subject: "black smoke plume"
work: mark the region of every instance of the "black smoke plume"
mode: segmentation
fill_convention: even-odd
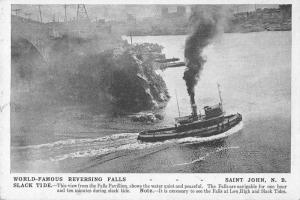
[[[183,79],[184,79],[186,83],[187,89],[190,99],[191,105],[195,104],[195,87],[199,79],[200,72],[201,72],[206,61],[202,54],[205,47],[212,42],[212,41],[220,31],[221,13],[221,7],[215,6],[200,6],[196,7],[193,7],[189,22],[192,29],[191,30],[192,32],[186,40],[184,54],[187,68],[184,73]]]

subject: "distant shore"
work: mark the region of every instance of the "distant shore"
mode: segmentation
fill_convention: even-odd
[[[167,36],[170,35],[170,36],[177,35],[187,35],[188,33],[160,33],[156,34],[154,33],[152,34],[146,33],[142,34],[131,34],[131,36]],[[223,32],[226,33],[247,33],[258,32],[275,31],[275,32],[278,31],[291,31],[291,29],[283,29],[269,30],[265,29],[263,30],[255,30],[239,31],[234,31],[236,32],[231,31]],[[129,35],[128,34],[125,36],[130,37],[130,35]]]

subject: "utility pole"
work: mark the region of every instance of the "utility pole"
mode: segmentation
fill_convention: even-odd
[[[38,5],[39,12],[40,20],[41,24],[43,22],[42,17],[41,5]]]
[[[65,14],[64,18],[64,22],[67,22],[67,5],[65,3],[64,8]]]
[[[19,12],[23,9],[15,9],[11,10],[14,11],[16,16],[18,16]]]
[[[84,4],[78,4],[77,7],[77,20],[78,22],[80,17],[82,19],[87,18],[85,19],[89,20],[88,14],[86,8]]]

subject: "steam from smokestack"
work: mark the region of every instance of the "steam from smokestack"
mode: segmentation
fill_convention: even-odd
[[[192,34],[186,39],[184,55],[185,57],[187,67],[184,73],[183,79],[184,79],[186,83],[187,89],[190,99],[191,105],[195,104],[195,87],[198,81],[200,73],[201,72],[206,61],[202,54],[205,47],[213,41],[220,31],[222,18],[222,6],[198,6],[192,8],[192,12],[189,21],[190,25],[192,29]]]

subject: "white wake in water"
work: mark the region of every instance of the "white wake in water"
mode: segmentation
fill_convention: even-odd
[[[161,146],[159,145],[170,143],[170,141],[161,142],[151,143],[141,143],[135,139],[136,140],[132,143],[122,144],[124,145],[118,146],[111,146],[107,148],[105,148],[97,147],[93,149],[89,149],[75,152],[58,156],[54,157],[55,158],[50,158],[51,161],[58,161],[63,160],[69,158],[91,157],[95,156],[99,156],[124,150],[136,150],[152,148],[156,146]]]
[[[234,146],[230,147],[221,147],[216,149],[216,150],[209,153],[206,153],[205,156],[200,157],[197,159],[190,162],[176,164],[173,166],[179,166],[192,164],[197,162],[205,160],[206,158],[215,153],[216,153],[227,150],[232,149],[238,149],[241,147],[237,146]]]
[[[147,143],[141,142],[137,140],[138,133],[124,133],[101,137],[97,138],[75,139],[71,139],[58,141],[50,143],[20,147],[13,147],[12,150],[17,151],[24,153],[26,157],[32,160],[51,161],[59,161],[64,160],[70,158],[78,158],[98,156],[104,155],[120,151],[131,150],[136,150],[152,148],[158,146],[166,144],[199,143],[211,141],[220,139],[225,138],[237,132],[242,129],[243,125],[241,122],[240,124],[224,133],[214,136],[204,138],[190,137],[186,138],[169,140],[161,142]],[[197,160],[203,159],[202,157]]]
[[[75,139],[72,139],[62,140],[50,143],[41,144],[37,145],[33,145],[18,147],[12,147],[15,149],[34,149],[49,148],[63,146],[68,145],[72,145],[88,143],[99,142],[104,142],[106,141],[119,139],[131,137],[137,137],[138,135],[138,133],[123,133],[119,134],[115,134],[113,135],[96,138]]]
[[[75,139],[71,139],[36,145],[25,146],[21,147],[13,147],[12,150],[28,154],[25,156],[32,160],[47,161],[59,161],[64,160],[70,158],[78,158],[98,156],[125,150],[134,150],[151,148],[157,146],[164,144],[170,143],[171,141],[158,142],[154,143],[142,143],[137,140],[138,133],[121,133],[97,138]]]

